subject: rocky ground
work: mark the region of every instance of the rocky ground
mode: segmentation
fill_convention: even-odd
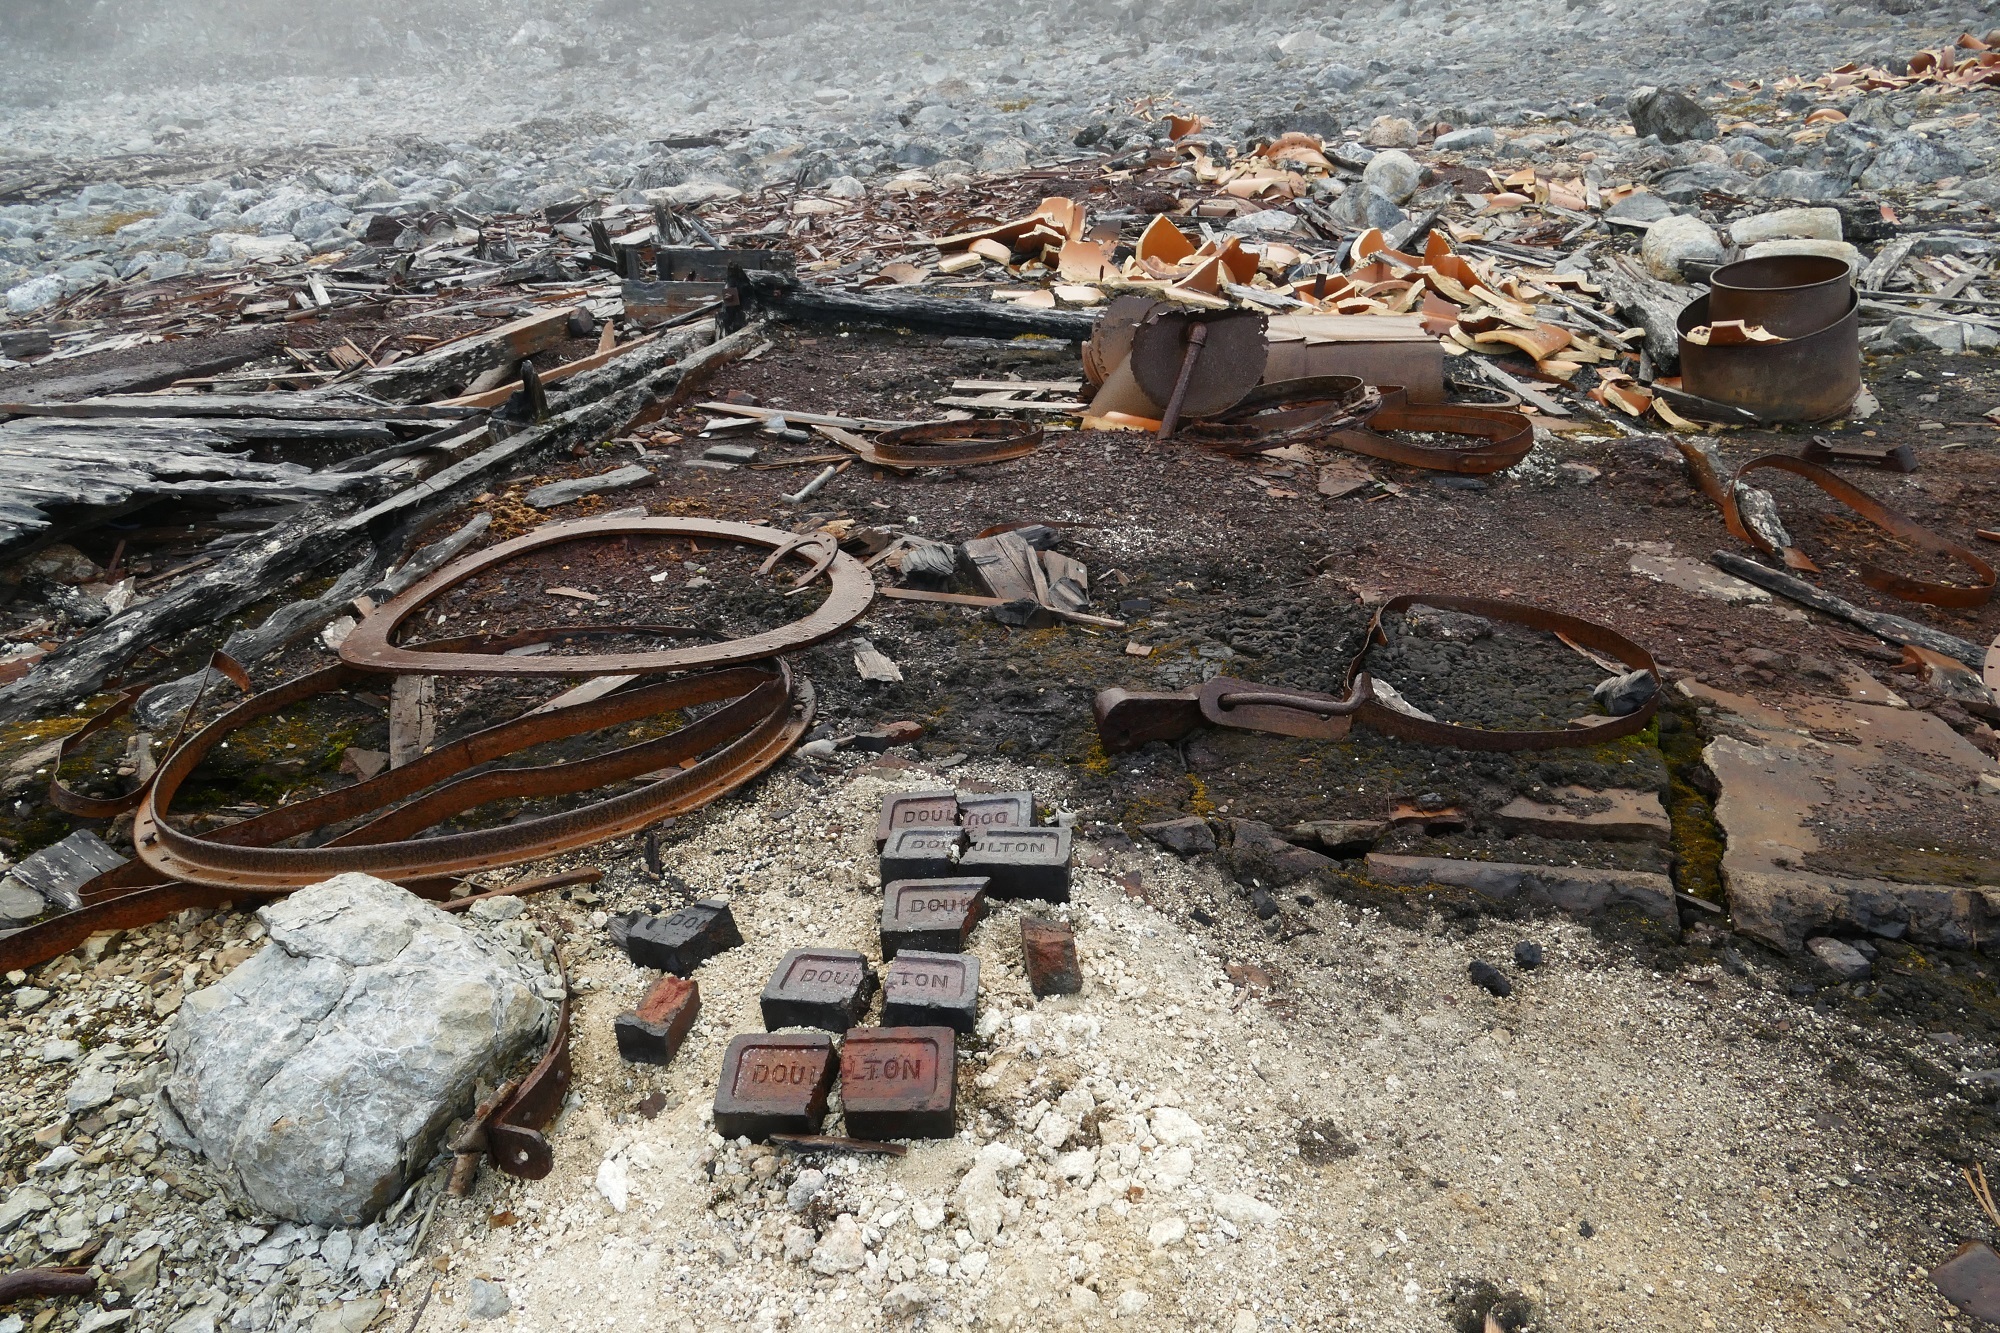
[[[545,1181],[485,1176],[469,1200],[443,1197],[447,1156],[371,1226],[300,1226],[230,1200],[207,1164],[176,1147],[156,1103],[180,1006],[267,947],[266,926],[238,909],[108,936],[6,983],[0,1241],[15,1266],[76,1261],[106,1278],[100,1298],[0,1309],[0,1332],[324,1333],[645,1325],[677,1329],[1094,1328],[1116,1319],[1190,1329],[1666,1329],[1967,1328],[1925,1278],[1961,1238],[1987,1233],[1957,1168],[1992,1154],[2000,1024],[1983,904],[2000,871],[2000,736],[1852,633],[1701,573],[1724,534],[1662,437],[1611,426],[1544,437],[1524,465],[1474,490],[1384,465],[1369,499],[1324,500],[1310,473],[1075,431],[1027,461],[961,473],[843,475],[811,514],[953,541],[1023,517],[1053,523],[1127,629],[1011,631],[961,610],[882,603],[860,628],[906,678],[862,683],[847,639],[802,655],[824,710],[816,742],[751,791],[668,828],[657,872],[629,839],[535,871],[599,864],[603,882],[529,900],[524,920],[561,945],[575,984],[577,1078]],[[588,196],[698,206],[793,186],[837,200],[969,186],[975,176],[1127,154],[1165,141],[1156,110],[1199,110],[1223,144],[1293,128],[1341,140],[1389,117],[1458,134],[1421,151],[1445,169],[1561,164],[1570,179],[1641,182],[1686,213],[1716,198],[1837,203],[1866,261],[1870,210],[1955,228],[1944,254],[1989,263],[2000,94],[1935,88],[1785,94],[1779,79],[1894,60],[1994,26],[1990,12],[1752,4],[1397,4],[1323,14],[1293,5],[734,9],[726,22],[617,5],[421,16],[358,7],[314,39],[275,29],[252,60],[223,20],[163,6],[86,58],[28,39],[0,53],[0,288],[17,325],[94,284],[240,271],[257,242],[297,255],[352,250],[377,216],[506,214]],[[983,1020],[961,1052],[959,1135],[889,1159],[726,1144],[708,1129],[719,1058],[784,950],[821,941],[877,955],[872,819],[885,792],[969,784],[1030,789],[1077,831],[1081,996],[1035,1002],[1020,971],[1017,907],[979,926]],[[1477,756],[1363,735],[1333,747],[1224,733],[1115,758],[1095,747],[1088,703],[1105,684],[1174,689],[1224,670],[1279,684],[1331,688],[1383,593],[1420,588],[1522,597],[1616,624],[1655,650],[1673,689],[1656,733],[1558,756]],[[1798,896],[1833,876],[1933,894],[1936,944],[1843,924],[1859,967],[1800,949],[1805,909],[1737,919],[1682,901],[1683,932],[1619,911],[1584,922],[1435,885],[1398,892],[1350,849],[1271,883],[1273,833],[1310,820],[1384,820],[1402,803],[1454,806],[1464,827],[1402,822],[1375,852],[1639,876],[1723,906],[1729,881]],[[1863,482],[1940,531],[1992,528],[1994,374],[1986,328],[1882,311],[1866,375],[1882,414],[1836,433],[1918,446],[1919,472]],[[710,390],[797,409],[915,416],[957,376],[1069,373],[1002,345],[788,329]],[[1603,670],[1545,637],[1450,644],[1413,625],[1371,664],[1420,706],[1500,726],[1583,711]],[[720,894],[731,900],[746,943],[700,969],[704,1014],[676,1063],[659,1070],[619,1060],[610,1025],[650,984],[605,937],[608,914]],[[637,442],[662,484],[557,510],[568,518],[616,506],[795,524],[797,474],[699,468],[704,413],[686,411]],[[1666,837],[1616,844],[1507,826],[1499,811],[1576,786],[1660,798]],[[607,595],[603,618],[722,599],[742,569],[688,564],[686,583],[631,579],[628,552],[578,558],[561,581]],[[1674,145],[1629,132],[1626,97],[1642,81],[1695,93],[1734,128]],[[304,722],[307,776],[382,740],[361,723]],[[481,501],[500,533],[532,484],[609,465],[597,454],[518,476]],[[1838,510],[1778,486],[1789,520],[1818,549],[1855,533]],[[253,756],[212,779],[208,808],[299,778]],[[1142,823],[1205,819],[1224,846],[1181,858],[1140,834]],[[11,775],[7,836],[48,841],[30,765]],[[925,724],[921,742],[872,758],[834,740],[901,718]],[[2000,630],[1993,606],[1936,619],[1982,644]],[[1828,561],[1827,587],[1890,610],[1845,565]],[[1798,441],[1754,432],[1719,437],[1729,459]],[[445,693],[450,730],[505,702]],[[330,659],[314,641],[259,670],[278,677]],[[1495,964],[1514,989],[1499,999],[1468,980],[1473,961]],[[1814,134],[1804,115],[1830,105],[1847,118]],[[8,733],[8,763],[45,738]]]

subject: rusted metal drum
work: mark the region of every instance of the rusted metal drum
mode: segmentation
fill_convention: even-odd
[[[1845,260],[1815,255],[1776,255],[1746,260],[1720,267],[1711,274],[1710,313],[1716,321],[1740,320],[1749,325],[1758,325],[1783,338],[1802,338],[1826,328],[1843,318],[1852,303],[1852,272]]]
[[[1711,298],[1703,295],[1683,310],[1676,322],[1680,337],[1682,384],[1687,393],[1719,403],[1749,410],[1767,422],[1817,422],[1840,415],[1851,406],[1861,387],[1857,297],[1849,286],[1841,309],[1830,323],[1783,342],[1700,347],[1686,341],[1689,330],[1711,323]]]

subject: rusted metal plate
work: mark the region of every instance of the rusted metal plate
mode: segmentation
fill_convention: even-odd
[[[897,467],[955,467],[1004,462],[1030,455],[1041,447],[1046,436],[1042,426],[1014,419],[928,422],[881,432],[875,439],[869,461]]]
[[[1552,633],[1634,670],[1659,674],[1647,650],[1607,626],[1526,604],[1492,599],[1409,593],[1392,599],[1378,608],[1362,650],[1349,662],[1346,697],[1269,687],[1223,678],[1177,693],[1140,694],[1117,688],[1101,691],[1094,704],[1101,742],[1108,753],[1128,751],[1153,740],[1179,741],[1204,723],[1279,734],[1327,738],[1345,717],[1401,739],[1470,750],[1499,752],[1589,746],[1636,733],[1648,726],[1660,703],[1659,689],[1633,713],[1580,729],[1506,731],[1482,729],[1410,716],[1377,700],[1364,666],[1369,646],[1387,641],[1382,629],[1383,618],[1422,605],[1505,621]]]
[[[1138,386],[1152,401],[1173,408],[1176,394],[1180,392],[1179,415],[1198,418],[1222,411],[1241,401],[1263,378],[1266,359],[1266,316],[1250,312],[1207,312],[1165,307],[1152,310],[1139,324],[1133,339],[1129,363]],[[1202,330],[1202,341],[1183,390],[1180,382],[1196,329]]]
[[[1324,442],[1372,457],[1426,469],[1474,475],[1490,474],[1518,464],[1534,448],[1533,427],[1524,414],[1506,410],[1445,404],[1411,405],[1397,390],[1384,390],[1382,406],[1368,418],[1365,428],[1335,430]],[[1486,442],[1460,448],[1415,443],[1383,436],[1382,430],[1454,435]]]
[[[570,1006],[566,973],[558,954],[557,967],[564,972],[564,996],[547,1052],[508,1100],[497,1111],[487,1126],[488,1155],[495,1168],[522,1179],[543,1179],[553,1168],[553,1154],[541,1130],[557,1116],[573,1080],[569,1044]]]
[[[876,593],[872,576],[858,560],[818,542],[766,525],[688,519],[608,518],[550,525],[455,562],[421,580],[364,619],[340,646],[341,659],[351,666],[382,672],[437,675],[592,676],[689,671],[756,661],[822,643],[847,629],[867,611]],[[594,655],[509,656],[466,648],[451,650],[397,646],[397,631],[439,596],[467,580],[526,554],[573,542],[626,536],[688,538],[760,548],[825,568],[829,576],[829,593],[820,606],[799,621],[744,638],[663,651]]]
[[[1967,1241],[1951,1257],[1931,1271],[1931,1278],[1941,1295],[1964,1314],[1986,1322],[2000,1324],[2000,1254],[1984,1241]]]

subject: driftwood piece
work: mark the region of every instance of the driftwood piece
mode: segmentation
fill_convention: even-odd
[[[151,419],[115,423],[115,429],[104,429],[105,423],[23,418],[0,426],[0,552],[29,542],[55,524],[50,511],[84,508],[119,509],[140,501],[170,497],[255,499],[272,504],[341,494],[361,483],[357,476],[314,472],[294,464],[259,462],[228,450],[241,446],[224,435],[192,423],[164,423]]]
[[[566,339],[568,321],[575,308],[564,306],[538,312],[489,331],[446,344],[421,355],[366,373],[359,382],[371,394],[393,401],[407,402],[456,394],[485,371],[518,365],[521,360],[549,350]]]
[[[389,765],[392,769],[404,767],[422,756],[430,747],[435,737],[437,720],[436,701],[436,676],[398,675],[392,681],[388,709]]]
[[[790,321],[824,323],[855,322],[899,326],[944,333],[1009,338],[1025,335],[1039,335],[1079,342],[1089,338],[1095,326],[1095,317],[1079,312],[1032,310],[1010,304],[975,298],[958,299],[907,294],[888,295],[864,294],[796,284],[776,274],[757,272],[749,274],[750,288],[758,303],[778,318]]]
[[[295,393],[108,395],[71,403],[0,403],[0,416],[49,417],[84,420],[155,417],[186,418],[253,418],[294,421],[360,421],[419,424],[478,416],[477,407],[433,405],[387,406],[345,400],[308,390]]]
[[[390,550],[485,487],[492,476],[540,453],[615,431],[654,403],[657,398],[701,377],[758,343],[763,329],[755,324],[680,361],[660,364],[672,344],[664,338],[633,358],[623,358],[566,386],[567,392],[551,396],[553,413],[548,422],[516,433],[381,502],[355,512],[337,501],[245,541],[225,558],[157,598],[131,608],[64,645],[23,678],[0,688],[0,722],[26,720],[62,709],[93,692],[137,651],[166,637],[218,621],[285,586],[293,577],[343,557],[364,540]]]
[[[1984,649],[1968,641],[1899,616],[1866,610],[1797,578],[1732,552],[1718,551],[1710,556],[1711,563],[1729,574],[1811,608],[1846,621],[1867,630],[1888,642],[1925,648],[1949,656],[1970,667],[1983,660]]]

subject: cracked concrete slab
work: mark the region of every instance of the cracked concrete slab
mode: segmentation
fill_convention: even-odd
[[[1956,948],[1973,948],[2000,933],[2000,885],[1924,883],[1833,873],[1811,864],[1824,843],[1820,832],[1864,811],[1916,814],[1945,801],[1969,803],[1993,800],[1981,779],[1996,777],[1996,764],[1933,715],[1901,704],[1825,698],[1803,701],[1785,711],[1690,680],[1677,687],[1710,712],[1715,735],[1703,755],[1721,790],[1714,812],[1727,837],[1721,872],[1737,929],[1791,953],[1800,951],[1811,934],[1857,930]]]

